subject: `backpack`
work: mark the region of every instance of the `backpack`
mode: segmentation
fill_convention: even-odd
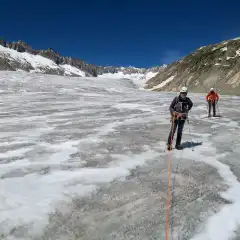
[[[180,97],[178,97],[180,96],[176,97],[174,108],[175,111],[179,113],[187,113],[188,111],[189,102],[189,98],[187,97],[185,97],[187,98],[181,101]]]

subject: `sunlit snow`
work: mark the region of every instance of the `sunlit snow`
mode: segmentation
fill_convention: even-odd
[[[175,94],[138,90],[134,81],[127,79],[87,78],[83,77],[75,78],[19,72],[0,72],[0,181],[0,239],[79,239],[83,240],[112,239],[165,239],[165,205],[167,193],[167,160],[171,158],[172,186],[172,205],[170,209],[169,232],[171,239],[218,240],[226,240],[239,235],[240,214],[239,156],[240,152],[239,120],[240,114],[237,110],[240,103],[240,97],[220,96],[219,109],[223,117],[206,119],[207,111],[204,94],[188,94],[194,104],[184,128],[183,141],[184,151],[173,150],[171,154],[165,151],[165,143],[170,129],[169,105]]]
[[[143,88],[146,82],[150,79],[157,75],[158,72],[152,72],[150,71],[144,74],[142,73],[132,73],[127,74],[123,72],[120,71],[116,73],[107,73],[99,75],[97,76],[100,78],[120,79],[122,78],[125,79],[129,79],[133,81],[133,83],[137,85],[138,87]]]

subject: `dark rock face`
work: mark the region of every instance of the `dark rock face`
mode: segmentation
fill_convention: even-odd
[[[3,45],[1,46],[6,47],[6,41],[0,38],[0,45]]]
[[[147,82],[147,89],[155,88],[156,91],[178,91],[181,86],[187,86],[190,91],[199,92],[204,92],[209,91],[209,88],[214,87],[218,89],[221,93],[228,94],[240,94],[240,76],[239,72],[240,68],[240,42],[239,38],[234,40],[231,40],[212,45],[202,47],[191,53],[182,59],[169,65],[159,74],[158,74]],[[164,83],[159,88],[155,87],[162,83]],[[167,81],[170,77],[174,78],[170,81]]]
[[[6,43],[6,47],[10,48],[11,49],[15,50],[19,52],[27,52],[33,54],[37,54],[37,51],[33,50],[31,46],[26,43],[22,41],[17,41],[19,42],[12,42]]]
[[[59,54],[52,49],[50,48],[46,50],[43,50],[39,51],[39,53],[38,54],[51,60],[57,64],[61,64],[63,63],[62,58],[60,55],[61,54]]]
[[[0,58],[0,71],[15,71],[15,69],[10,65],[6,59]]]
[[[24,71],[28,71],[28,72],[32,70],[34,70],[34,68],[30,65],[32,64],[26,63],[22,63],[15,60],[11,61],[11,66],[14,70],[19,69]]]

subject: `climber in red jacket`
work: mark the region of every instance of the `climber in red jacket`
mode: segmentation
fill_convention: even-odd
[[[214,88],[211,88],[209,93],[208,93],[206,97],[206,101],[208,102],[208,108],[209,106],[208,111],[209,109],[208,113],[208,117],[212,116],[211,115],[211,109],[213,106],[213,116],[216,117],[216,104],[219,100],[219,96],[215,90]]]

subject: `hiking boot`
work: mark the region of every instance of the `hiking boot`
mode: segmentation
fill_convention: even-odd
[[[176,145],[175,148],[178,150],[182,150],[184,148],[180,145]]]

